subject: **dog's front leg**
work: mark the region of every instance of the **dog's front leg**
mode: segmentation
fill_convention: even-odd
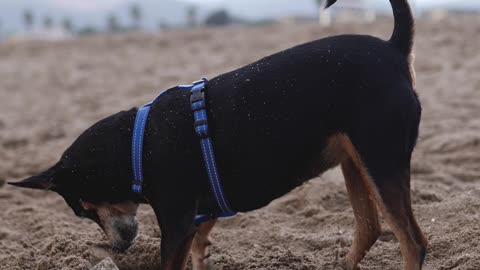
[[[198,228],[193,242],[191,256],[192,254],[192,262],[194,270],[206,270],[210,269],[210,267],[208,259],[210,255],[208,248],[212,243],[209,237],[211,231],[216,223],[217,219],[213,219],[202,224],[198,226]]]
[[[184,270],[186,267],[193,239],[196,232],[196,228],[194,223],[195,213],[195,204],[189,209],[185,210],[184,206],[172,210],[172,204],[168,204],[161,206],[153,206],[154,208],[161,231],[161,259],[160,270]]]

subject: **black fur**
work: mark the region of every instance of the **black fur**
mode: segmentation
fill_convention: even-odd
[[[389,187],[389,181],[396,181],[398,174],[408,170],[411,156],[418,134],[421,107],[414,90],[407,57],[412,48],[413,20],[406,1],[392,0],[395,17],[395,29],[390,42],[369,36],[347,35],[326,38],[298,46],[267,57],[255,63],[211,79],[207,85],[206,92],[209,122],[220,174],[227,199],[234,210],[242,212],[260,208],[328,169],[339,164],[323,158],[322,154],[329,138],[336,134],[347,134],[373,176],[383,182],[376,183],[380,189]],[[162,258],[167,260],[172,250],[179,249],[181,240],[190,232],[195,213],[208,213],[217,211],[208,183],[198,138],[194,132],[188,92],[173,87],[153,106],[147,123],[144,145],[145,198],[136,196],[132,191],[131,139],[136,109],[120,112],[101,121],[84,132],[64,154],[58,164],[48,170],[48,185],[37,185],[37,188],[48,187],[62,195],[77,214],[95,219],[94,213],[85,213],[78,200],[93,202],[149,201],[157,214],[162,231]]]
[[[393,9],[393,13],[395,22],[394,29],[392,36],[391,35],[390,41],[394,47],[395,47],[404,54],[408,55],[412,52],[414,32],[414,21],[412,11],[409,4],[407,0],[390,0]],[[326,9],[338,1],[336,0],[326,0],[325,5]]]

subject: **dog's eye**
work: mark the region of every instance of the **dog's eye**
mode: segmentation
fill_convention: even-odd
[[[96,211],[88,210],[84,211],[83,210],[82,217],[87,218],[91,218],[96,216]]]
[[[87,218],[97,223],[101,222],[100,221],[100,219],[98,215],[96,210],[83,210],[81,214],[81,218]]]
[[[89,213],[88,215],[88,210],[86,210],[81,208],[76,211],[75,212],[76,216],[78,216],[78,217],[83,219],[88,217]]]
[[[96,207],[96,205],[95,204],[84,201],[81,199],[80,198],[79,203],[82,207],[84,210],[88,211],[93,209],[93,211]]]
[[[82,203],[82,200],[79,200],[78,203],[80,207],[77,208],[76,215],[80,218],[82,219],[87,218],[92,220],[96,222],[99,218],[97,214],[96,209],[90,208],[86,208],[84,203]]]
[[[83,210],[79,212],[78,215],[79,218],[83,219],[87,218],[87,214],[85,210]]]

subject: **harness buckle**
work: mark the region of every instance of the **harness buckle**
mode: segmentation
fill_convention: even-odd
[[[197,102],[202,101],[204,102],[205,100],[205,96],[204,92],[200,91],[195,91],[197,92],[193,92],[190,96],[190,102],[192,105]]]
[[[142,181],[134,180],[133,179],[132,184],[135,185],[142,186],[143,184],[143,182]]]
[[[191,84],[196,85],[201,83],[205,83],[205,85],[208,81],[208,79],[204,78],[201,79],[196,81]]]

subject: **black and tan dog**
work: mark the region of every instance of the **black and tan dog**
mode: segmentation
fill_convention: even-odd
[[[426,251],[427,241],[413,217],[410,195],[410,160],[417,138],[422,108],[414,90],[414,75],[411,60],[414,26],[412,14],[407,0],[390,0],[394,10],[395,26],[391,39],[386,41],[370,36],[345,35],[326,38],[291,48],[229,73],[213,78],[207,85],[206,96],[210,126],[225,194],[233,210],[245,212],[261,208],[310,179],[340,164],[356,219],[353,245],[344,262],[344,269],[355,269],[380,234],[377,206],[382,213],[399,242],[403,257],[404,269],[412,270],[421,269]],[[152,108],[145,132],[144,151],[144,197],[137,196],[131,189],[132,175],[131,153],[132,131],[137,109],[120,112],[97,123],[83,133],[63,155],[58,163],[43,173],[13,184],[22,187],[52,190],[61,195],[78,216],[88,218],[98,223],[109,237],[114,248],[123,252],[130,246],[137,233],[135,213],[139,203],[149,203],[155,211],[161,231],[161,269],[184,269],[191,250],[195,269],[207,269],[208,235],[216,221],[196,226],[193,220],[196,214],[217,211],[205,170],[198,138],[193,129],[193,118],[189,101],[190,93],[177,87],[169,90]],[[337,1],[328,0],[327,7]]]

